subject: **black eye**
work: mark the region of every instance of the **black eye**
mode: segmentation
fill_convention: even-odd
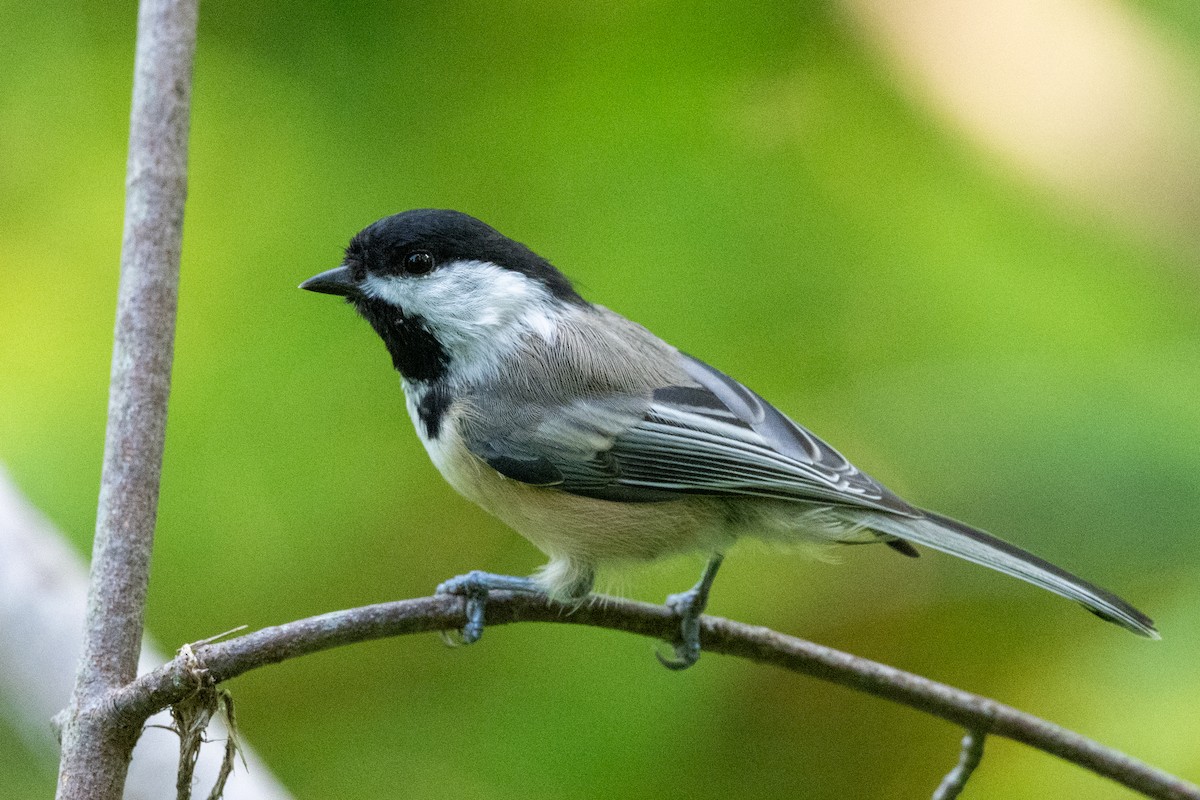
[[[432,270],[435,264],[434,258],[428,251],[418,250],[407,254],[403,260],[403,269],[406,274],[417,275],[425,274]]]

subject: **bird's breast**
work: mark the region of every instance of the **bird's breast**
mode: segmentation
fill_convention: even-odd
[[[429,435],[422,413],[423,395],[408,393],[408,410],[429,457],[444,479],[458,492],[517,531],[547,555],[591,563],[651,560],[667,554],[713,549],[723,543],[726,536],[725,513],[719,499],[696,496],[655,503],[623,503],[579,496],[554,488],[537,487],[505,477],[469,451],[460,432],[456,405],[451,401],[442,415],[435,435]]]

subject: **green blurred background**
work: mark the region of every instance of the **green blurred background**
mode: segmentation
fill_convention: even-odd
[[[441,579],[476,567],[522,575],[542,563],[533,547],[452,493],[416,442],[387,355],[368,327],[337,302],[297,291],[299,281],[334,264],[352,233],[382,215],[423,205],[466,210],[533,247],[573,277],[583,292],[743,380],[911,500],[992,530],[1123,594],[1157,619],[1165,641],[1144,642],[1043,591],[935,553],[911,562],[884,548],[849,548],[831,565],[744,544],[727,560],[710,611],[846,649],[1025,708],[1181,775],[1200,781],[1200,403],[1200,236],[1196,235],[1200,17],[1190,2],[1055,0],[1073,14],[1105,21],[1095,38],[1030,17],[1015,37],[1037,54],[1065,42],[1102,65],[1140,65],[1129,105],[1099,77],[1047,99],[1048,72],[1007,72],[1012,47],[979,45],[1004,31],[980,2],[945,11],[932,1],[816,3],[618,2],[569,6],[541,1],[300,4],[205,1],[201,8],[177,350],[147,630],[168,650],[244,623],[254,628],[348,606],[428,594]],[[660,669],[646,640],[574,627],[522,625],[493,630],[471,649],[449,649],[431,635],[347,648],[256,672],[231,683],[246,737],[297,796],[356,798],[926,797],[956,758],[959,730],[915,712],[771,669],[710,655],[682,675]],[[134,4],[24,3],[0,4],[0,275],[0,458],[27,494],[87,553],[100,466],[119,252]],[[1024,747],[994,739],[968,796],[1120,798],[1130,792]],[[0,727],[0,797],[50,793],[56,766]],[[687,558],[613,577],[603,586],[651,601],[692,583],[701,560]],[[1139,113],[1140,96],[1164,113]]]

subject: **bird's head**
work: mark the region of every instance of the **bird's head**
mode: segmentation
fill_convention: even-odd
[[[441,379],[450,370],[494,369],[499,356],[529,334],[553,337],[558,316],[570,306],[587,306],[564,275],[533,251],[467,214],[450,210],[418,209],[383,218],[353,236],[341,265],[308,279],[299,288],[345,297],[385,341],[397,369],[410,381],[427,381]]]

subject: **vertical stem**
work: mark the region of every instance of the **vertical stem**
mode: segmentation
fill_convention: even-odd
[[[959,760],[955,767],[947,774],[932,796],[932,800],[953,800],[959,796],[973,772],[982,760],[986,733],[980,730],[968,729],[962,740]]]
[[[105,449],[91,571],[83,653],[63,735],[63,755],[59,770],[58,798],[120,799],[132,747],[140,731],[140,723],[125,726],[105,722],[94,712],[108,692],[129,682],[136,676],[155,523],[170,380],[186,182],[187,146],[192,71],[198,0],[143,0],[139,7],[126,190],[126,201]]]

